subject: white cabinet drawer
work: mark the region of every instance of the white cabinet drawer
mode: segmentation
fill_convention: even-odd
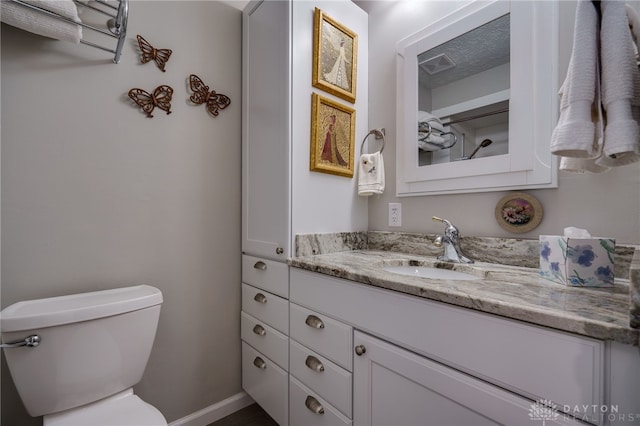
[[[265,356],[243,342],[242,345],[242,385],[244,390],[277,422],[280,426],[284,426],[288,424],[288,373],[281,369]]]
[[[290,373],[348,417],[351,418],[352,414],[352,374],[324,357],[294,341],[290,339]]]
[[[292,425],[317,426],[330,426],[351,425],[352,422],[326,401],[293,377],[290,377],[290,421]]]
[[[286,335],[289,334],[288,301],[280,297],[270,293],[242,283],[242,310],[259,320],[263,321]]]
[[[242,262],[242,280],[243,282],[286,298],[288,298],[289,290],[289,267],[284,263],[251,256],[247,255],[243,255]]]
[[[286,370],[288,369],[288,337],[275,329],[243,312],[241,314],[241,336],[243,340],[268,357],[281,367]]]
[[[290,306],[290,336],[294,339],[331,360],[350,371],[352,370],[352,357],[351,353],[352,339],[352,328],[347,325],[321,314],[291,303]]]

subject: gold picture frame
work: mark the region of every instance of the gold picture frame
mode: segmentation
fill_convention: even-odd
[[[315,8],[314,15],[313,67],[312,78],[312,86],[332,94],[352,103],[355,103],[356,97],[357,69],[357,34],[328,16],[320,8]]]
[[[354,170],[355,109],[313,93],[312,100],[310,170],[353,178]]]

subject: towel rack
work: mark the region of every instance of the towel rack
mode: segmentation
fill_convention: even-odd
[[[451,148],[457,143],[457,136],[453,131],[444,132],[434,129],[428,121],[421,122],[418,122],[418,133],[425,136],[418,136],[418,142],[427,143],[440,150]],[[451,126],[451,125],[489,116],[509,112],[509,107],[497,110],[478,114],[471,116],[445,122],[441,122],[443,126]],[[453,135],[453,143],[441,143],[429,140],[432,135],[440,136]]]
[[[382,138],[382,145],[380,149],[380,154],[384,150],[385,144],[385,134],[384,129],[371,129],[364,138],[361,145],[360,151],[363,152],[364,145],[367,139],[370,135],[375,134],[377,139],[378,138]]]
[[[119,63],[126,35],[128,15],[128,0],[116,0],[112,1],[104,0],[92,0],[92,4],[78,0],[73,0],[73,4],[92,10],[109,17],[106,23],[106,29],[93,26],[66,17],[22,0],[9,0],[14,3],[32,10],[69,23],[77,25],[103,35],[107,36],[116,40],[114,48],[109,47],[83,39],[80,40],[80,43],[114,54],[113,63]]]
[[[481,118],[498,114],[509,112],[509,108],[505,108],[501,109],[484,113],[478,114],[468,117],[441,123],[445,126],[450,126],[450,125],[459,123],[473,120],[479,118]]]
[[[453,131],[446,132],[442,132],[437,129],[434,129],[428,121],[423,122],[418,122],[418,133],[424,134],[424,136],[418,137],[418,141],[431,145],[435,147],[439,150],[447,149],[453,147],[457,142],[457,136]],[[431,135],[438,136],[445,136],[449,135],[453,136],[453,142],[448,143],[444,143],[436,142],[430,139]]]

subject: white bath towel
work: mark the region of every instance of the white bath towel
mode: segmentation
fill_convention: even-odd
[[[8,0],[0,0],[0,19],[4,22],[12,26],[37,34],[55,39],[79,43],[82,36],[82,27],[53,17],[47,14],[16,3]],[[28,3],[39,8],[44,9],[78,22],[80,21],[76,6],[72,0],[21,0],[25,3]]]
[[[606,122],[604,132],[604,153],[597,161],[598,164],[609,167],[628,164],[640,161],[640,71],[636,63],[635,48],[624,1],[604,0],[601,3],[601,57],[602,79],[602,104],[606,113]]]
[[[551,152],[556,155],[575,158],[597,158],[601,151],[600,139],[596,138],[596,130],[594,122],[598,120],[598,111],[599,99],[597,87],[599,60],[598,47],[599,21],[598,12],[591,1],[580,1],[577,5],[572,53],[566,78],[560,90],[561,101],[560,108],[560,117],[551,137]]]
[[[445,144],[446,141],[444,137],[435,135],[430,135],[424,140],[418,140],[418,149],[429,152],[439,151],[449,146]]]
[[[385,187],[385,180],[384,165],[382,153],[380,151],[370,154],[362,154],[359,160],[358,171],[358,194],[362,196],[368,196],[376,194],[383,194]]]
[[[443,146],[447,140],[440,134],[444,133],[444,126],[439,118],[425,111],[418,111],[418,127],[424,129],[418,131],[418,148],[424,151],[437,151],[443,149]],[[427,131],[431,128],[431,132]]]
[[[601,156],[604,143],[604,118],[602,106],[600,100],[600,72],[598,68],[596,71],[595,90],[595,94],[594,103],[592,107],[591,118],[594,125],[594,146],[597,150],[597,155],[593,158],[584,158],[560,157],[560,170],[569,172],[578,173],[590,172],[593,173],[601,173],[610,169],[607,167],[596,164]]]
[[[437,130],[444,133],[444,127],[440,119],[428,112],[424,111],[418,111],[418,123],[429,123],[433,129]]]

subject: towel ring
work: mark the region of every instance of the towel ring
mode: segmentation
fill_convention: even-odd
[[[377,136],[381,136],[382,138],[382,146],[380,150],[381,154],[385,146],[385,133],[378,129],[373,129],[365,136],[362,142],[360,151],[362,153],[364,146],[364,144],[369,136],[373,134]]]

